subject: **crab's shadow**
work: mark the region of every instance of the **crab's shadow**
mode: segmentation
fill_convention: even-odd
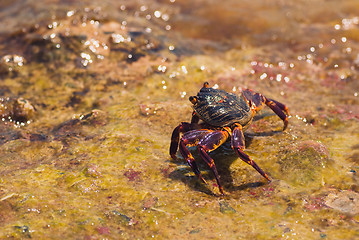
[[[172,162],[180,166],[170,173],[169,177],[174,180],[180,180],[196,191],[200,191],[209,195],[215,195],[213,191],[217,186],[215,183],[215,178],[212,172],[206,163],[201,158],[196,147],[189,148],[203,176],[206,180],[210,179],[209,184],[213,183],[213,186],[208,186],[200,181],[193,173],[192,170],[182,158],[179,160],[172,160]],[[235,161],[241,161],[236,153],[232,150],[230,142],[229,140],[217,149],[209,154],[214,160],[224,189],[228,192],[234,192],[244,190],[251,188],[256,188],[265,185],[267,181],[246,183],[239,185],[233,185],[233,178],[230,169],[231,164]],[[245,137],[246,149],[250,146],[254,137],[263,136],[272,136],[281,133],[281,131],[269,131],[271,132],[252,133],[254,132],[244,133]]]

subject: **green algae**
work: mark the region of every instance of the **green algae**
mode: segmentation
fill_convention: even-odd
[[[282,174],[288,183],[298,186],[304,186],[308,187],[311,183],[316,182],[317,184],[321,184],[322,175],[328,165],[329,156],[329,152],[323,144],[317,142],[313,142],[302,142],[296,143],[297,147],[293,149],[293,147],[288,147],[287,150],[278,157],[278,162],[280,166],[280,170]]]
[[[123,10],[119,2],[116,11],[107,6],[100,10],[82,8],[75,3],[74,8],[65,7],[59,16],[33,28],[24,26],[24,32],[0,36],[11,41],[1,44],[0,53],[5,56],[4,47],[13,54],[23,54],[25,61],[21,67],[17,63],[1,64],[0,91],[3,95],[28,98],[37,110],[31,123],[23,127],[1,122],[0,154],[0,238],[73,239],[150,239],[351,239],[358,235],[358,216],[354,208],[340,212],[339,192],[358,191],[357,163],[358,127],[356,81],[339,75],[343,72],[353,72],[356,77],[356,65],[346,59],[356,60],[354,52],[359,49],[354,33],[347,35],[347,43],[336,38],[336,44],[329,42],[336,37],[333,26],[342,23],[329,6],[323,10],[332,13],[326,18],[320,20],[315,9],[308,12],[308,23],[290,18],[291,25],[301,25],[300,31],[279,33],[275,30],[280,18],[269,18],[273,12],[282,12],[283,8],[272,6],[269,15],[257,14],[268,11],[262,6],[248,5],[259,19],[244,15],[241,24],[252,28],[254,23],[259,26],[255,32],[239,31],[235,34],[223,33],[236,39],[218,40],[222,33],[218,28],[210,29],[219,34],[208,40],[210,34],[200,31],[205,41],[195,34],[195,39],[174,38],[170,33],[185,31],[179,26],[174,32],[163,29],[168,23],[162,18],[148,21],[145,16],[156,11],[180,14],[187,7],[186,2],[173,6],[157,2],[149,10],[141,11],[142,3],[134,3]],[[224,186],[225,196],[220,197],[213,174],[201,160],[195,148],[191,150],[208,185],[200,183],[185,162],[172,160],[168,154],[171,132],[181,121],[190,121],[192,109],[187,97],[197,93],[205,80],[238,94],[241,88],[248,87],[288,105],[291,113],[288,130],[281,133],[282,121],[269,110],[264,109],[246,132],[246,151],[271,178],[272,182],[268,183],[250,166],[241,161],[232,151],[228,143],[212,153]],[[321,31],[324,37],[295,38],[297,42],[291,42],[290,34],[309,33],[309,25]],[[115,42],[108,29],[115,34],[132,35],[134,41],[123,44]],[[354,2],[337,3],[339,12],[350,19],[355,12],[342,9]],[[87,42],[91,38],[110,47],[107,51],[101,43],[96,53],[91,51]],[[204,5],[201,12],[191,14],[202,19],[214,9],[209,3]],[[223,29],[229,23],[224,15],[217,18]],[[293,14],[299,16],[302,3],[294,3]],[[228,6],[237,4],[231,1],[222,5],[228,14]],[[55,29],[48,26],[55,21],[62,25]],[[194,29],[200,29],[200,21],[193,21]],[[90,21],[95,19],[99,20],[100,28]],[[319,39],[324,39],[322,48],[317,46]],[[68,36],[64,35],[67,27],[72,28]],[[89,54],[92,63],[84,65]],[[216,15],[207,15],[211,23]],[[68,18],[66,12],[76,9]],[[54,33],[54,38],[41,39]],[[136,8],[141,13],[135,18]],[[242,16],[233,16],[232,22]],[[311,47],[320,50],[311,53]]]

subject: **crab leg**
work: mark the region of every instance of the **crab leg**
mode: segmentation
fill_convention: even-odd
[[[283,131],[287,128],[288,122],[288,116],[284,113],[285,111],[288,115],[289,111],[288,108],[283,104],[277,101],[271,99],[265,98],[265,104],[269,107],[283,120],[284,124]]]
[[[276,104],[283,112],[285,112],[286,115],[290,115],[289,112],[289,110],[287,106],[273,99],[268,99],[267,97],[267,100],[272,102]]]
[[[199,179],[206,184],[208,184],[207,183],[202,176],[192,155],[188,150],[183,142],[181,140],[180,144],[179,149],[181,153],[181,154],[185,159],[189,165],[192,169],[192,170]]]
[[[220,177],[219,177],[217,169],[213,160],[208,154],[207,152],[213,151],[214,150],[224,143],[228,138],[230,134],[226,131],[215,130],[208,134],[201,140],[199,141],[198,146],[199,151],[200,155],[202,158],[208,165],[211,169],[216,178],[217,184],[222,195],[224,195],[223,188],[220,182]]]
[[[171,157],[176,160],[176,153],[178,148],[179,140],[180,133],[184,133],[192,130],[201,128],[201,126],[199,124],[195,123],[182,122],[174,129],[171,137],[170,152]]]
[[[179,144],[179,149],[181,154],[185,159],[196,175],[201,181],[207,184],[207,183],[202,176],[192,155],[187,148],[187,146],[195,146],[200,140],[202,138],[212,131],[209,130],[202,129],[200,130],[194,130],[186,132],[181,139],[180,143]]]
[[[271,181],[266,173],[251,159],[248,155],[244,153],[245,145],[244,137],[242,129],[242,126],[239,124],[235,124],[231,138],[231,146],[233,149],[239,156],[243,161],[250,165],[255,169],[265,178],[269,181]]]
[[[200,119],[198,115],[197,115],[195,111],[193,111],[192,116],[191,123],[198,123]]]

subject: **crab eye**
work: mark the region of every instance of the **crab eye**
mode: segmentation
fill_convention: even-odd
[[[195,96],[191,96],[190,95],[189,100],[192,104],[196,104],[198,102],[198,98]]]

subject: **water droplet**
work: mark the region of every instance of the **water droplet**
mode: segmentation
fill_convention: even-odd
[[[182,97],[183,99],[186,95],[186,92],[180,92],[181,99]]]
[[[154,12],[154,16],[157,18],[160,18],[162,13],[161,12],[157,10],[157,11]]]
[[[186,68],[187,67],[183,65],[182,67],[181,65],[182,72],[185,74],[189,73],[188,72]]]
[[[74,15],[75,11],[73,10],[67,12],[67,17],[70,17]]]
[[[162,72],[166,72],[166,66],[160,65],[158,67],[158,71]]]
[[[163,14],[161,18],[165,21],[168,21],[169,19],[169,15],[167,14]]]

